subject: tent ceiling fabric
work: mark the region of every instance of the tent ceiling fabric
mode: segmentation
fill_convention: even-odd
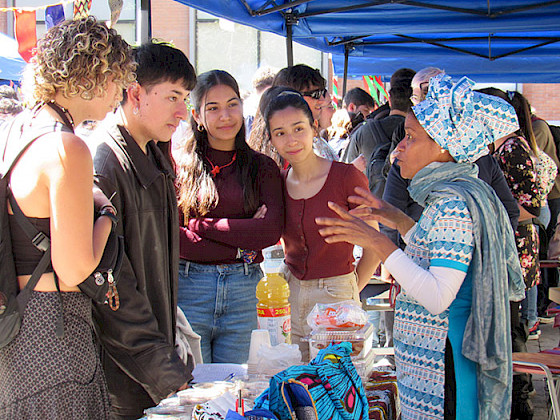
[[[560,1],[541,2],[532,0],[427,0],[418,1],[398,0],[345,0],[176,0],[187,5],[261,30],[287,36],[287,25],[291,27],[293,41],[333,54],[336,73],[341,76],[346,48],[349,56],[349,74],[372,74],[388,76],[396,69],[404,66],[418,69],[431,65],[441,66],[450,72],[482,77],[487,81],[530,82],[560,82]],[[294,24],[286,25],[286,16]]]
[[[16,40],[4,34],[0,33],[0,79],[11,80],[17,81],[21,78],[21,74],[26,64],[26,63],[20,55],[18,51],[18,44]]]

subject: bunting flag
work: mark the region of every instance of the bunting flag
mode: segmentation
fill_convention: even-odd
[[[375,76],[374,78],[374,82],[377,87],[379,91],[379,92],[383,92],[383,94],[388,102],[389,98],[389,96],[383,84],[380,76]]]
[[[92,0],[74,0],[74,20],[85,18],[87,18],[92,4]]]
[[[62,0],[64,1],[59,1],[51,4],[38,6],[36,7],[14,7],[0,8],[0,12],[15,12],[18,10],[27,10],[25,11],[40,10],[45,9],[51,6],[59,4],[64,5],[68,4],[73,3],[74,0]]]
[[[384,86],[380,76],[363,76],[363,80],[366,92],[368,90],[370,94],[378,104],[381,104],[381,95],[383,95],[388,102],[389,96]]]
[[[111,12],[110,27],[113,29],[119,18],[123,5],[123,0],[108,0],[108,4]]]
[[[333,100],[333,102],[336,110],[339,106],[338,87],[338,78],[335,76],[333,76],[333,85],[332,89],[333,95],[332,94]]]
[[[45,13],[45,21],[47,30],[54,26],[55,26],[64,21],[65,18],[64,11],[62,4],[57,4],[59,5],[48,6]]]
[[[18,51],[22,58],[27,62],[32,58],[37,41],[36,30],[36,14],[35,10],[15,10],[15,32],[18,43]]]
[[[365,88],[365,89],[373,98],[377,104],[380,104],[379,98],[377,93],[377,89],[374,85],[372,76],[363,76],[363,80]]]

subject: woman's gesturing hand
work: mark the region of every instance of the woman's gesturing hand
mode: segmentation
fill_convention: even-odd
[[[320,235],[324,237],[327,243],[346,242],[366,248],[370,246],[372,241],[380,234],[377,230],[358,217],[354,216],[335,203],[329,201],[328,206],[340,216],[340,218],[328,218],[320,217],[315,219],[316,223],[321,226],[325,226],[319,230]]]
[[[359,217],[354,216],[333,202],[328,202],[329,207],[338,214],[341,218],[315,218],[317,224],[324,227],[319,229],[320,235],[325,238],[326,243],[332,243],[345,242],[360,246],[365,249],[370,249],[383,261],[397,248],[387,237],[371,226]]]
[[[377,221],[389,228],[396,229],[403,235],[413,226],[415,222],[403,212],[390,204],[378,198],[369,191],[359,187],[354,190],[357,195],[348,197],[349,202],[360,205],[350,211],[349,214],[357,217],[365,221]]]

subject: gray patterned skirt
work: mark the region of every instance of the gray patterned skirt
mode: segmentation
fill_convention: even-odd
[[[58,293],[34,291],[26,309],[20,332],[12,342],[0,351],[0,419],[107,419],[109,415],[109,398],[94,339],[91,311],[91,299],[79,292],[61,292],[64,321],[64,337],[58,338],[55,333],[56,322],[60,309]]]

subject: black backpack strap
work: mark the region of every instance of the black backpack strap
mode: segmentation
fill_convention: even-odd
[[[38,230],[29,220],[22,211],[12,194],[11,190],[8,186],[8,192],[7,190],[8,197],[13,213],[18,224],[22,229],[35,247],[42,252],[46,252],[50,247],[50,238],[44,233]]]
[[[29,220],[24,214],[12,194],[8,187],[8,198],[16,221],[36,248],[44,253],[42,257],[23,290],[19,293],[17,299],[20,312],[22,316],[30,297],[40,278],[51,262],[50,243],[49,237],[44,233],[38,230]]]
[[[49,248],[43,255],[41,259],[32,274],[31,277],[25,286],[20,292],[17,296],[18,308],[22,318],[30,298],[32,292],[36,286],[40,278],[43,274],[51,262],[51,253]],[[57,333],[58,336],[58,330]]]

